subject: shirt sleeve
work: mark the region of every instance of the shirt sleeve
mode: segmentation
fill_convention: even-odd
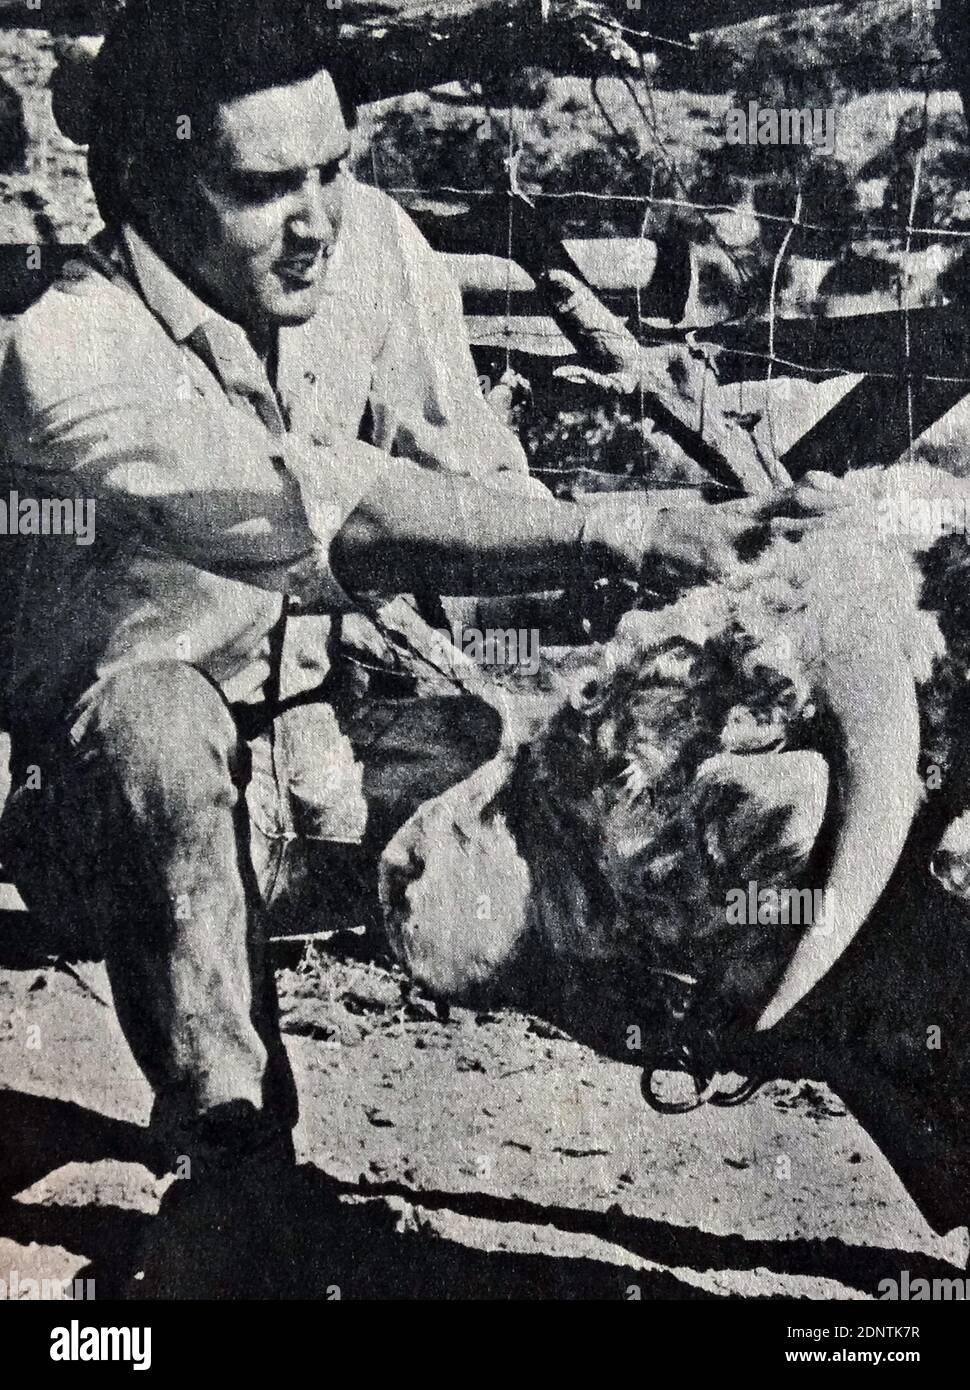
[[[330,569],[329,546],[345,520],[375,483],[383,455],[353,441],[328,447],[272,434],[255,419],[233,408],[221,393],[186,391],[177,348],[165,336],[147,330],[126,305],[105,305],[52,291],[22,318],[5,351],[0,384],[6,464],[21,489],[33,488],[39,495],[81,497],[95,501],[96,528],[140,534],[146,543],[206,569],[269,589],[292,593],[313,607],[347,607],[350,603]]]
[[[400,269],[400,280],[390,308],[390,328],[375,364],[370,397],[374,443],[389,453],[408,457],[421,464],[497,481],[503,472],[528,476],[527,459],[515,435],[505,426],[483,398],[465,329],[460,291],[445,266],[407,215],[394,205],[389,216],[386,235],[394,240],[393,252]]]

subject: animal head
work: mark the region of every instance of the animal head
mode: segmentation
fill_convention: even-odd
[[[810,749],[817,717],[810,682],[787,640],[754,635],[741,624],[736,603],[721,590],[696,591],[666,611],[629,613],[593,664],[573,676],[557,709],[518,751],[491,806],[529,873],[527,904],[513,954],[484,981],[508,1002],[510,987],[536,1011],[549,1010],[604,1046],[602,992],[626,1001],[620,1016],[640,1018],[658,971],[703,982],[707,1026],[750,1027],[753,1009],[777,979],[796,942],[787,899],[804,887],[809,859],[825,811],[828,781],[825,759]],[[747,885],[757,883],[752,913]],[[771,920],[771,894],[782,910]],[[803,921],[800,896],[794,924]]]
[[[636,1001],[656,972],[696,981],[707,1025],[719,1029],[771,1027],[812,990],[842,956],[888,884],[919,804],[920,716],[916,691],[944,649],[935,618],[920,608],[921,576],[911,547],[879,532],[872,517],[854,516],[850,525],[827,527],[796,544],[780,540],[725,581],[693,590],[660,610],[629,613],[530,738],[495,764],[470,800],[467,783],[442,797],[437,843],[423,842],[420,881],[398,879],[389,909],[390,934],[402,961],[442,993],[493,989],[509,1003],[524,999],[540,1012],[555,993],[604,1016],[603,993]],[[459,826],[464,842],[482,848],[462,882],[469,905],[501,877],[498,861],[515,860],[516,900],[484,929],[452,910],[449,926],[435,923],[434,875],[444,872],[446,825]]]

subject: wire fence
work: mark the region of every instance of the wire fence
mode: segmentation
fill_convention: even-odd
[[[530,208],[554,228],[577,207],[624,210],[643,244],[651,242],[658,218],[675,217],[694,226],[694,240],[717,248],[741,285],[752,283],[753,269],[762,271],[746,321],[762,325],[762,335],[711,342],[704,332],[692,335],[685,319],[678,326],[699,377],[692,390],[699,433],[709,416],[723,407],[726,386],[737,387],[737,410],[761,413],[761,443],[775,455],[785,452],[781,414],[791,406],[794,376],[809,384],[846,376],[896,383],[906,422],[906,451],[912,456],[921,432],[916,396],[924,388],[970,387],[970,364],[926,351],[926,326],[915,327],[913,283],[932,274],[918,260],[938,251],[941,258],[959,256],[970,237],[970,171],[965,226],[951,211],[947,226],[927,218],[927,148],[945,84],[946,67],[938,57],[922,57],[900,71],[897,91],[911,97],[918,113],[915,146],[899,152],[902,193],[895,202],[884,201],[882,209],[831,216],[802,186],[812,163],[803,166],[785,204],[757,205],[751,196],[737,200],[700,195],[681,164],[682,131],[671,132],[647,53],[649,46],[697,59],[699,46],[692,40],[653,34],[638,25],[617,23],[616,31],[639,46],[639,72],[617,65],[616,72],[582,80],[587,108],[628,176],[615,187],[564,186],[544,187],[522,174],[527,145],[523,110],[514,99],[490,98],[470,88],[447,97],[449,107],[485,108],[494,127],[503,121],[501,176],[489,181],[424,178],[421,182],[385,176],[373,147],[368,154],[371,180],[402,202],[437,195],[473,205],[479,200],[506,199],[504,309],[497,317],[495,336],[507,372],[525,359],[528,330],[514,311],[514,266],[518,260],[520,225],[515,209]],[[828,352],[793,350],[788,324],[800,312],[786,292],[785,277],[808,237],[884,248],[895,280],[895,313],[886,317],[886,337],[898,342],[898,362],[860,363],[859,347],[849,336],[828,335]],[[657,314],[650,306],[652,284],[647,276],[630,284],[634,309],[630,326],[646,353],[664,354],[656,329]],[[737,219],[765,231],[761,264],[742,254],[723,230],[725,219]],[[806,106],[793,59],[781,65],[781,81],[791,83],[788,108],[798,111]],[[642,386],[632,403],[644,449],[652,426],[648,398]],[[32,153],[30,180],[49,178],[51,156],[43,139]],[[847,91],[865,60],[855,57],[842,66]],[[911,0],[914,24],[934,8],[933,0]],[[509,36],[508,73],[515,74],[522,65]],[[825,310],[810,308],[801,318],[823,317]],[[884,215],[887,207],[900,214],[895,219]],[[645,245],[640,266],[649,260]]]
[[[625,73],[618,76],[646,136],[651,186],[644,192],[615,191],[582,187],[548,189],[522,186],[519,110],[512,104],[504,108],[507,131],[504,182],[486,186],[448,182],[420,185],[389,181],[384,190],[405,201],[437,195],[470,202],[503,194],[508,200],[506,301],[501,329],[506,338],[505,365],[511,367],[521,330],[514,324],[512,270],[517,255],[515,206],[522,201],[554,220],[557,206],[569,204],[608,205],[641,210],[640,239],[646,242],[656,213],[690,214],[704,227],[697,237],[718,247],[744,281],[751,273],[717,222],[730,215],[770,229],[780,240],[771,258],[767,292],[757,316],[765,327],[765,346],[718,344],[716,350],[695,355],[704,376],[696,393],[699,431],[722,383],[717,364],[722,355],[736,359],[742,410],[747,392],[759,400],[765,439],[776,458],[779,452],[777,379],[794,375],[813,381],[843,375],[898,383],[905,407],[907,441],[904,454],[912,459],[921,432],[914,407],[914,392],[920,384],[970,387],[962,361],[954,362],[952,370],[914,350],[912,286],[917,255],[936,243],[957,253],[970,238],[970,227],[934,225],[920,215],[924,205],[926,153],[938,94],[936,63],[919,64],[923,92],[919,94],[910,71],[906,85],[918,102],[918,148],[908,150],[908,191],[902,220],[893,223],[863,215],[843,221],[805,217],[802,181],[795,183],[788,212],[756,207],[750,202],[711,201],[693,194],[664,128],[651,74],[642,58],[642,70],[636,81]],[[898,314],[887,315],[886,325],[901,342],[897,367],[865,366],[838,358],[801,360],[778,349],[780,323],[793,317],[790,303],[783,302],[783,279],[796,235],[833,236],[842,246],[854,242],[883,243],[897,255],[895,300]],[[600,79],[589,79],[589,104],[623,158],[641,161],[604,97]],[[642,306],[645,282],[631,285],[637,307],[631,329],[648,352],[655,321],[648,322]],[[641,388],[638,419],[644,438],[651,428],[649,411]],[[785,382],[783,401],[790,402],[791,382]],[[481,105],[482,97],[470,93],[468,103]],[[664,189],[654,192],[657,174],[663,178]],[[793,94],[790,109],[801,109]]]

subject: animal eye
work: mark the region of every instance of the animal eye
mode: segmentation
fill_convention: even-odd
[[[319,183],[324,187],[330,184],[346,170],[347,161],[349,156],[345,155],[327,164],[319,166]]]
[[[602,695],[602,689],[600,679],[594,674],[590,674],[579,683],[583,673],[577,673],[575,678],[577,683],[572,685],[569,700],[570,706],[584,715],[588,713],[590,709]]]

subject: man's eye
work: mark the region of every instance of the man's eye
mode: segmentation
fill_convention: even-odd
[[[231,191],[239,201],[257,204],[264,203],[298,193],[303,186],[308,171],[295,170],[276,173],[238,173],[230,178]],[[317,175],[321,186],[326,187],[333,183],[345,170],[347,165],[347,155],[317,167]]]
[[[254,176],[239,177],[235,181],[235,190],[238,196],[247,202],[267,202],[282,196],[299,187],[299,180],[287,175]]]

